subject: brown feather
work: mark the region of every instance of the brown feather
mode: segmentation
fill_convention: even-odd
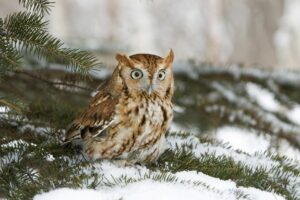
[[[114,115],[114,110],[117,103],[118,99],[112,96],[106,89],[100,88],[101,89],[92,99],[89,105],[77,119],[75,119],[66,133],[66,137],[65,142],[68,142],[72,140],[81,138],[80,135],[85,136],[87,133],[93,136],[95,136],[108,127],[106,127],[111,121]]]

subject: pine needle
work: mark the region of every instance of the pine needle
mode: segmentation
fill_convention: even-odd
[[[35,12],[42,15],[49,14],[51,8],[53,4],[54,3],[47,0],[19,0],[19,4],[22,4],[26,9],[30,11]]]

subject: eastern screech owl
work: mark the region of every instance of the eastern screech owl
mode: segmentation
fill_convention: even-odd
[[[137,54],[129,56],[118,54],[116,56],[118,64],[113,73],[111,79],[100,87],[88,106],[80,116],[74,120],[66,134],[66,141],[73,141],[78,139],[83,141],[83,151],[92,159],[121,159],[132,163],[139,162],[154,162],[165,149],[165,134],[172,119],[173,115],[171,98],[172,100],[174,85],[172,66],[174,55],[172,49],[165,58],[149,54]]]

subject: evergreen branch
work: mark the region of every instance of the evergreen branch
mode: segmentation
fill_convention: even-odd
[[[18,113],[22,113],[23,106],[22,105],[22,104],[16,97],[7,95],[5,94],[0,93],[0,105],[3,105],[8,107],[14,111]]]
[[[5,28],[7,28],[7,34],[9,33],[18,32],[22,32],[26,30],[30,30],[39,32],[44,31],[42,32],[47,31],[47,29],[48,21],[43,21],[43,17],[35,13],[22,12],[19,12],[8,15],[3,22]]]
[[[0,18],[0,37],[2,38],[3,35],[4,37],[4,26],[3,28],[4,24],[3,20],[4,19]]]
[[[75,72],[84,73],[85,73],[89,70],[99,65],[101,63],[98,63],[96,57],[89,53],[85,51],[82,51],[78,49],[63,48],[59,49],[57,56],[59,62],[60,60],[60,63],[65,64],[69,67],[73,66]]]
[[[8,16],[4,21],[4,27],[6,31],[6,38],[19,52],[23,51],[31,53],[38,56],[39,58],[43,57],[49,61],[54,61],[65,65],[72,68],[72,71],[82,73],[87,73],[89,69],[93,68],[99,64],[94,56],[87,52],[76,49],[64,48],[61,46],[65,45],[58,39],[52,36],[48,33],[46,28],[47,22],[43,22],[41,17],[35,14],[22,13],[19,13]]]
[[[11,44],[7,43],[7,41],[3,38],[1,36],[0,41],[0,74],[2,74],[8,71],[9,70],[13,70],[17,68],[20,64],[21,55],[15,50]]]
[[[28,10],[33,12],[38,13],[42,15],[49,14],[50,10],[50,8],[52,5],[54,3],[47,0],[19,0],[19,4],[21,4]]]
[[[5,73],[7,70],[16,68],[19,64],[19,60],[21,57],[15,49],[9,44],[5,38],[5,36],[4,23],[2,18],[0,18],[0,74]]]
[[[44,78],[40,77],[26,71],[17,71],[15,72],[20,73],[28,76],[32,78],[37,79],[50,85],[55,86],[55,85],[69,87],[75,88],[83,90],[90,92],[94,91],[92,90],[94,89],[82,86],[79,85],[66,82],[60,81],[59,82],[55,81],[48,80]]]
[[[1,105],[5,105],[14,110],[18,112],[19,113],[21,113],[21,109],[17,106],[12,103],[7,101],[3,99],[0,99],[0,105],[3,104]]]

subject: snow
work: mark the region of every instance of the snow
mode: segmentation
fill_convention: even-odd
[[[5,113],[9,111],[10,110],[9,107],[5,106],[0,106],[0,113]]]
[[[98,191],[87,189],[78,190],[66,188],[62,188],[54,191],[49,192],[44,194],[38,195],[34,197],[34,200],[67,200],[71,199],[73,200],[92,199],[97,200],[104,199],[102,194]]]
[[[289,144],[290,143],[283,139],[278,139],[278,142],[276,148],[272,147],[271,142],[271,136],[264,134],[258,134],[255,130],[251,130],[232,126],[225,126],[217,129],[215,133],[215,138],[227,144],[236,150],[240,150],[247,153],[253,155],[257,152],[261,152],[270,151],[276,154],[282,155],[292,159],[297,162],[300,162],[300,151]]]
[[[13,140],[6,143],[0,145],[0,149],[6,149],[6,148],[10,149],[14,149],[17,151],[13,152],[12,152],[4,156],[0,157],[0,170],[2,165],[3,166],[4,166],[16,161],[19,159],[20,159],[20,152],[24,152],[29,146],[35,146],[37,145],[33,143],[29,143],[21,139],[17,139],[19,140]]]
[[[84,199],[89,200],[91,199],[96,200],[113,200],[117,199],[136,200],[144,199],[145,200],[150,200],[154,199],[167,200],[171,199],[174,200],[180,200],[185,199],[194,200],[198,200],[199,198],[209,200],[225,200],[236,199],[235,194],[231,193],[230,194],[222,193],[216,193],[203,189],[197,189],[180,184],[162,183],[148,180],[130,184],[126,187],[122,188],[118,187],[113,189],[103,190],[80,189],[78,190],[66,188],[58,189],[44,194],[38,195],[33,200],[64,200],[69,199],[76,200],[80,200]],[[277,195],[271,194],[273,193],[264,192],[254,188],[244,188],[240,191],[250,194],[248,197],[252,197],[252,199],[261,200],[282,200],[285,199]]]
[[[50,162],[54,161],[55,159],[53,155],[52,154],[48,154],[46,157],[46,160]]]
[[[30,124],[27,124],[19,127],[18,128],[21,133],[25,133],[27,131],[33,131],[34,129],[34,132],[40,135],[48,136],[47,135],[47,133],[51,132],[51,128],[49,127],[42,127]]]
[[[273,112],[275,112],[279,111],[281,107],[278,101],[275,99],[274,94],[267,90],[263,88],[256,84],[250,82],[246,84],[246,90],[249,96],[257,102],[260,106],[266,110]]]
[[[130,184],[124,188],[118,188],[107,190],[98,190],[98,191],[86,189],[79,190],[69,189],[68,188],[60,189],[41,195],[36,196],[33,200],[63,200],[67,199],[78,200],[84,199],[111,200],[115,199],[138,200],[142,199],[147,200],[157,199],[164,200],[172,199],[175,200],[181,200],[186,198],[192,200],[196,200],[200,197],[204,198],[208,200],[221,199],[230,199],[228,196],[224,197],[219,194],[209,192],[205,190],[199,190],[179,184],[161,183],[147,180],[136,183]]]
[[[300,106],[298,105],[295,106],[290,110],[286,113],[286,115],[290,121],[291,121],[296,124],[300,126]]]
[[[20,144],[26,146],[28,146],[28,143],[21,139],[17,140],[15,140],[8,142],[10,143],[2,144],[1,147],[4,148],[17,148]]]
[[[109,161],[97,162],[83,169],[87,173],[97,173],[101,180],[102,180],[95,190],[83,188],[79,189],[61,188],[35,196],[34,200],[39,200],[82,199],[97,199],[101,200],[120,199],[134,200],[139,199],[200,199],[237,199],[237,195],[247,196],[247,199],[252,199],[271,200],[275,199],[280,200],[285,199],[280,196],[272,192],[263,191],[255,188],[238,186],[233,180],[221,180],[218,178],[209,176],[203,173],[194,171],[182,171],[174,173],[167,172],[163,173],[158,170],[153,171],[144,166],[127,166],[125,167]],[[254,171],[258,168],[263,168],[271,171],[280,165],[279,161],[275,161],[263,155],[264,154],[254,156],[241,152],[237,152],[230,148],[218,144],[214,145],[209,143],[201,143],[197,137],[191,136],[172,135],[168,137],[168,146],[171,150],[175,150],[179,147],[184,148],[192,146],[191,150],[195,156],[200,158],[205,155],[210,155],[230,157],[237,162],[243,163]],[[292,180],[286,188],[293,188],[300,179],[288,173],[287,177]],[[235,129],[233,127],[225,127],[219,131],[224,132]],[[235,132],[244,131],[236,128]],[[276,172],[272,175],[276,180]]]
[[[263,152],[267,150],[270,144],[270,137],[266,138],[268,136],[264,135],[259,135],[253,131],[251,131],[247,129],[243,129],[235,127],[226,126],[219,128],[216,132],[216,138],[224,142],[229,144],[234,149],[238,149],[248,153],[253,154],[258,151]]]
[[[185,112],[185,108],[181,106],[174,104],[173,103],[173,108],[174,112],[180,113],[184,113]]]
[[[281,120],[273,113],[269,111],[267,111],[267,105],[264,110],[261,106],[257,106],[252,103],[246,98],[242,96],[237,95],[235,92],[217,82],[215,82],[211,85],[230,102],[235,104],[240,107],[246,108],[253,111],[254,112],[256,112],[258,118],[260,118],[266,122],[271,124],[274,137],[281,129],[285,132],[297,133],[300,132],[300,126],[295,126],[287,122]],[[278,112],[288,117],[289,110],[288,109],[283,107],[284,106],[280,106],[281,108],[282,109],[278,109]],[[295,139],[299,139],[296,136]],[[263,106],[264,104],[260,105]]]
[[[10,110],[10,108],[6,106],[0,106],[0,117],[3,118],[8,118],[8,114],[7,114]]]
[[[260,69],[256,67],[252,67],[242,68],[237,65],[232,64],[227,67],[224,67],[200,66],[200,68],[193,65],[184,66],[178,66],[179,69],[181,67],[185,69],[181,70],[177,70],[181,73],[183,73],[187,75],[191,75],[198,78],[198,74],[204,75],[207,74],[231,74],[234,78],[238,80],[241,76],[247,76],[251,78],[254,78],[258,80],[262,80],[264,81],[268,79],[270,79],[274,80],[279,83],[284,84],[282,83],[288,84],[295,85],[299,86],[300,82],[300,80],[299,71],[288,70],[284,69],[278,69],[271,71]]]
[[[250,188],[250,187],[246,189],[241,189],[242,191],[247,192],[252,194],[250,199],[257,200],[280,200],[285,198],[279,197],[279,196],[272,193],[265,192],[261,192],[261,191],[255,188]]]
[[[300,164],[300,150],[295,148],[290,145],[290,143],[285,140],[279,140],[278,142],[278,146],[276,150],[275,148],[275,153],[279,153],[279,154],[287,157],[292,159],[296,161]]]
[[[122,186],[106,187],[102,187],[96,190],[84,189],[74,190],[76,189],[63,188],[59,189],[35,196],[34,200],[39,200],[82,199],[95,199],[104,200],[119,199],[136,200],[143,199],[147,200],[154,199],[172,199],[176,200],[189,199],[202,199],[213,200],[217,199],[224,200],[237,199],[237,194],[242,193],[253,199],[276,199],[281,200],[283,198],[270,192],[266,192],[253,188],[238,187],[232,180],[221,180],[217,178],[211,177],[202,173],[193,171],[186,171],[178,172],[174,174],[169,174],[175,177],[173,181],[167,182],[152,179],[160,173],[158,172],[151,172],[145,167],[119,167],[109,162],[104,162],[101,164],[96,164],[97,169],[101,168],[102,172],[105,176],[105,180],[108,178],[116,180],[121,177],[128,176],[139,181],[136,181]]]
[[[171,122],[169,130],[171,132],[187,132],[192,134],[195,135],[198,133],[199,133],[199,131],[197,127],[191,126],[184,126],[180,124],[173,122]]]
[[[184,139],[177,136],[173,136],[173,138],[169,138],[169,147],[173,150],[175,150],[179,147],[184,148],[184,146],[192,146],[191,150],[195,156],[199,158],[210,155],[214,156],[227,157],[233,159],[237,163],[241,163],[254,171],[257,169],[264,169],[269,171],[271,177],[276,178],[279,174],[275,169],[281,166],[281,162],[272,159],[263,154],[257,154],[254,156],[241,152],[237,152],[230,148],[226,146],[209,144],[207,143],[200,143],[198,138],[193,136],[189,136]],[[289,180],[291,185],[288,186],[288,188],[299,188],[300,178],[291,173],[286,173],[285,175]],[[300,190],[294,190],[299,196],[300,194]],[[296,163],[298,161],[293,161]]]
[[[280,164],[279,162],[275,162],[269,158],[268,158],[264,156],[250,156],[249,154],[243,153],[238,153],[234,150],[230,148],[219,146],[221,145],[214,145],[206,143],[200,143],[198,138],[194,136],[189,136],[185,139],[183,141],[180,137],[174,136],[173,138],[169,139],[169,148],[175,151],[178,146],[184,146],[187,144],[192,145],[192,151],[196,157],[200,158],[205,155],[208,155],[223,156],[231,158],[238,163],[243,163],[254,170],[257,168],[264,168],[268,170],[271,169],[275,166],[279,166]]]

